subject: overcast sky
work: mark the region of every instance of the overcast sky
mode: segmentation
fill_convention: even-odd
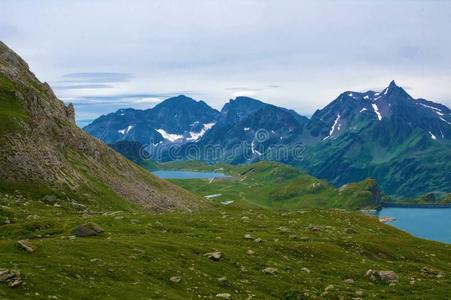
[[[219,110],[228,99],[241,95],[247,95],[281,106],[294,109],[301,114],[310,115],[345,91],[381,90],[393,79],[415,97],[422,97],[451,106],[451,1],[317,1],[263,1],[231,1],[227,0],[213,1],[111,1],[38,1],[2,0],[0,6],[0,39],[26,59],[32,70],[40,80],[48,82],[63,101],[75,103],[78,120],[89,119],[126,107],[147,108],[170,96],[181,94],[204,100]]]

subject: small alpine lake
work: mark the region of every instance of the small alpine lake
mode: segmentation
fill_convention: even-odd
[[[203,179],[224,178],[230,177],[222,173],[214,172],[187,171],[173,170],[156,170],[158,171],[153,171],[152,173],[157,176],[164,179]]]
[[[408,208],[388,207],[381,210],[378,215],[380,217],[392,217],[396,220],[386,223],[394,226],[399,229],[406,231],[417,237],[447,243],[451,243],[451,208]]]

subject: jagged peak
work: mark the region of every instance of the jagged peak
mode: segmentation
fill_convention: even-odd
[[[393,80],[389,83],[388,88],[388,89],[396,87],[400,87],[395,83],[395,80]]]

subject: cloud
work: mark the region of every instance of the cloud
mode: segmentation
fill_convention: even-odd
[[[225,90],[238,91],[258,91],[262,90],[261,88],[257,88],[241,87],[227,87],[229,88],[225,88]]]
[[[63,90],[82,89],[99,89],[110,88],[114,88],[114,86],[113,85],[101,84],[75,84],[73,85],[63,85],[57,86],[59,85],[53,86],[51,87],[54,89]]]
[[[101,83],[128,82],[132,78],[131,74],[127,73],[111,72],[81,72],[79,73],[71,73],[65,74],[61,77],[66,78],[61,82],[75,82],[73,83],[82,82]]]
[[[256,92],[255,91],[243,90],[241,91],[237,91],[232,93],[233,98],[234,97],[245,96],[252,97],[250,96],[255,96],[256,94]]]
[[[98,105],[124,105],[124,108],[131,106],[134,104],[145,104],[156,103],[160,102],[165,99],[184,94],[185,95],[200,95],[204,92],[196,91],[173,91],[175,92],[155,93],[125,93],[106,95],[90,95],[78,97],[64,97],[60,98],[67,103],[72,103],[75,105],[83,106]]]

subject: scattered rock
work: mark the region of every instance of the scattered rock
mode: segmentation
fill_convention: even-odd
[[[352,228],[345,228],[345,233],[348,234],[354,234],[358,232],[354,229]]]
[[[250,234],[245,234],[244,237],[246,239],[253,239],[252,235]]]
[[[218,279],[219,282],[223,282],[227,281],[227,277],[224,276],[219,278]]]
[[[17,243],[17,245],[26,251],[30,253],[34,252],[36,249],[36,247],[30,242],[32,241],[26,240],[19,240]]]
[[[222,253],[219,251],[213,251],[215,252],[205,253],[204,256],[206,256],[211,260],[215,261],[219,261],[222,257]]]
[[[170,276],[170,281],[174,283],[179,283],[181,280],[182,279],[181,276],[172,276],[171,278]]]
[[[9,287],[14,288],[20,286],[22,283],[20,272],[17,270],[4,269],[0,269],[0,283],[6,283]]]
[[[390,283],[397,282],[399,279],[398,275],[393,271],[379,271],[378,274],[381,281]]]
[[[216,298],[227,299],[231,299],[231,294],[227,293],[218,293],[217,295],[216,293]]]
[[[355,281],[351,278],[347,278],[349,279],[345,279],[344,282],[344,283],[349,284],[354,284]]]
[[[331,290],[334,289],[334,285],[328,285],[325,289],[326,292]]]
[[[278,269],[276,268],[270,267],[266,267],[268,268],[265,268],[261,271],[266,274],[274,275],[278,273]]]
[[[258,238],[254,239],[254,242],[259,243],[263,242],[262,241],[262,239],[261,238]]]
[[[255,251],[248,249],[250,250],[247,250],[246,254],[250,255],[254,255],[255,253]]]
[[[56,203],[57,201],[57,200],[56,196],[52,195],[46,195],[42,197],[41,201],[47,204],[52,204],[52,205]]]
[[[309,224],[307,229],[312,232],[317,232],[321,231],[321,228],[315,225],[311,224]]]
[[[86,223],[88,224],[83,224],[76,227],[71,231],[72,234],[79,237],[92,236],[96,236],[104,232],[104,230],[96,224],[94,223]]]
[[[432,277],[439,277],[439,272],[426,266],[421,269],[421,273],[427,276]]]
[[[374,281],[378,279],[386,283],[394,283],[398,281],[399,279],[398,275],[393,271],[381,271],[373,270],[369,269],[366,274],[366,276],[370,278],[370,280]]]
[[[82,211],[87,209],[87,206],[76,202],[72,202],[72,206],[77,210],[78,210]]]
[[[301,268],[301,270],[307,273],[311,273],[310,269],[309,269],[305,267]]]
[[[286,233],[290,231],[289,228],[285,227],[278,227],[277,230],[282,233]]]
[[[359,290],[354,293],[358,296],[363,296],[364,294],[365,293],[361,290]]]

